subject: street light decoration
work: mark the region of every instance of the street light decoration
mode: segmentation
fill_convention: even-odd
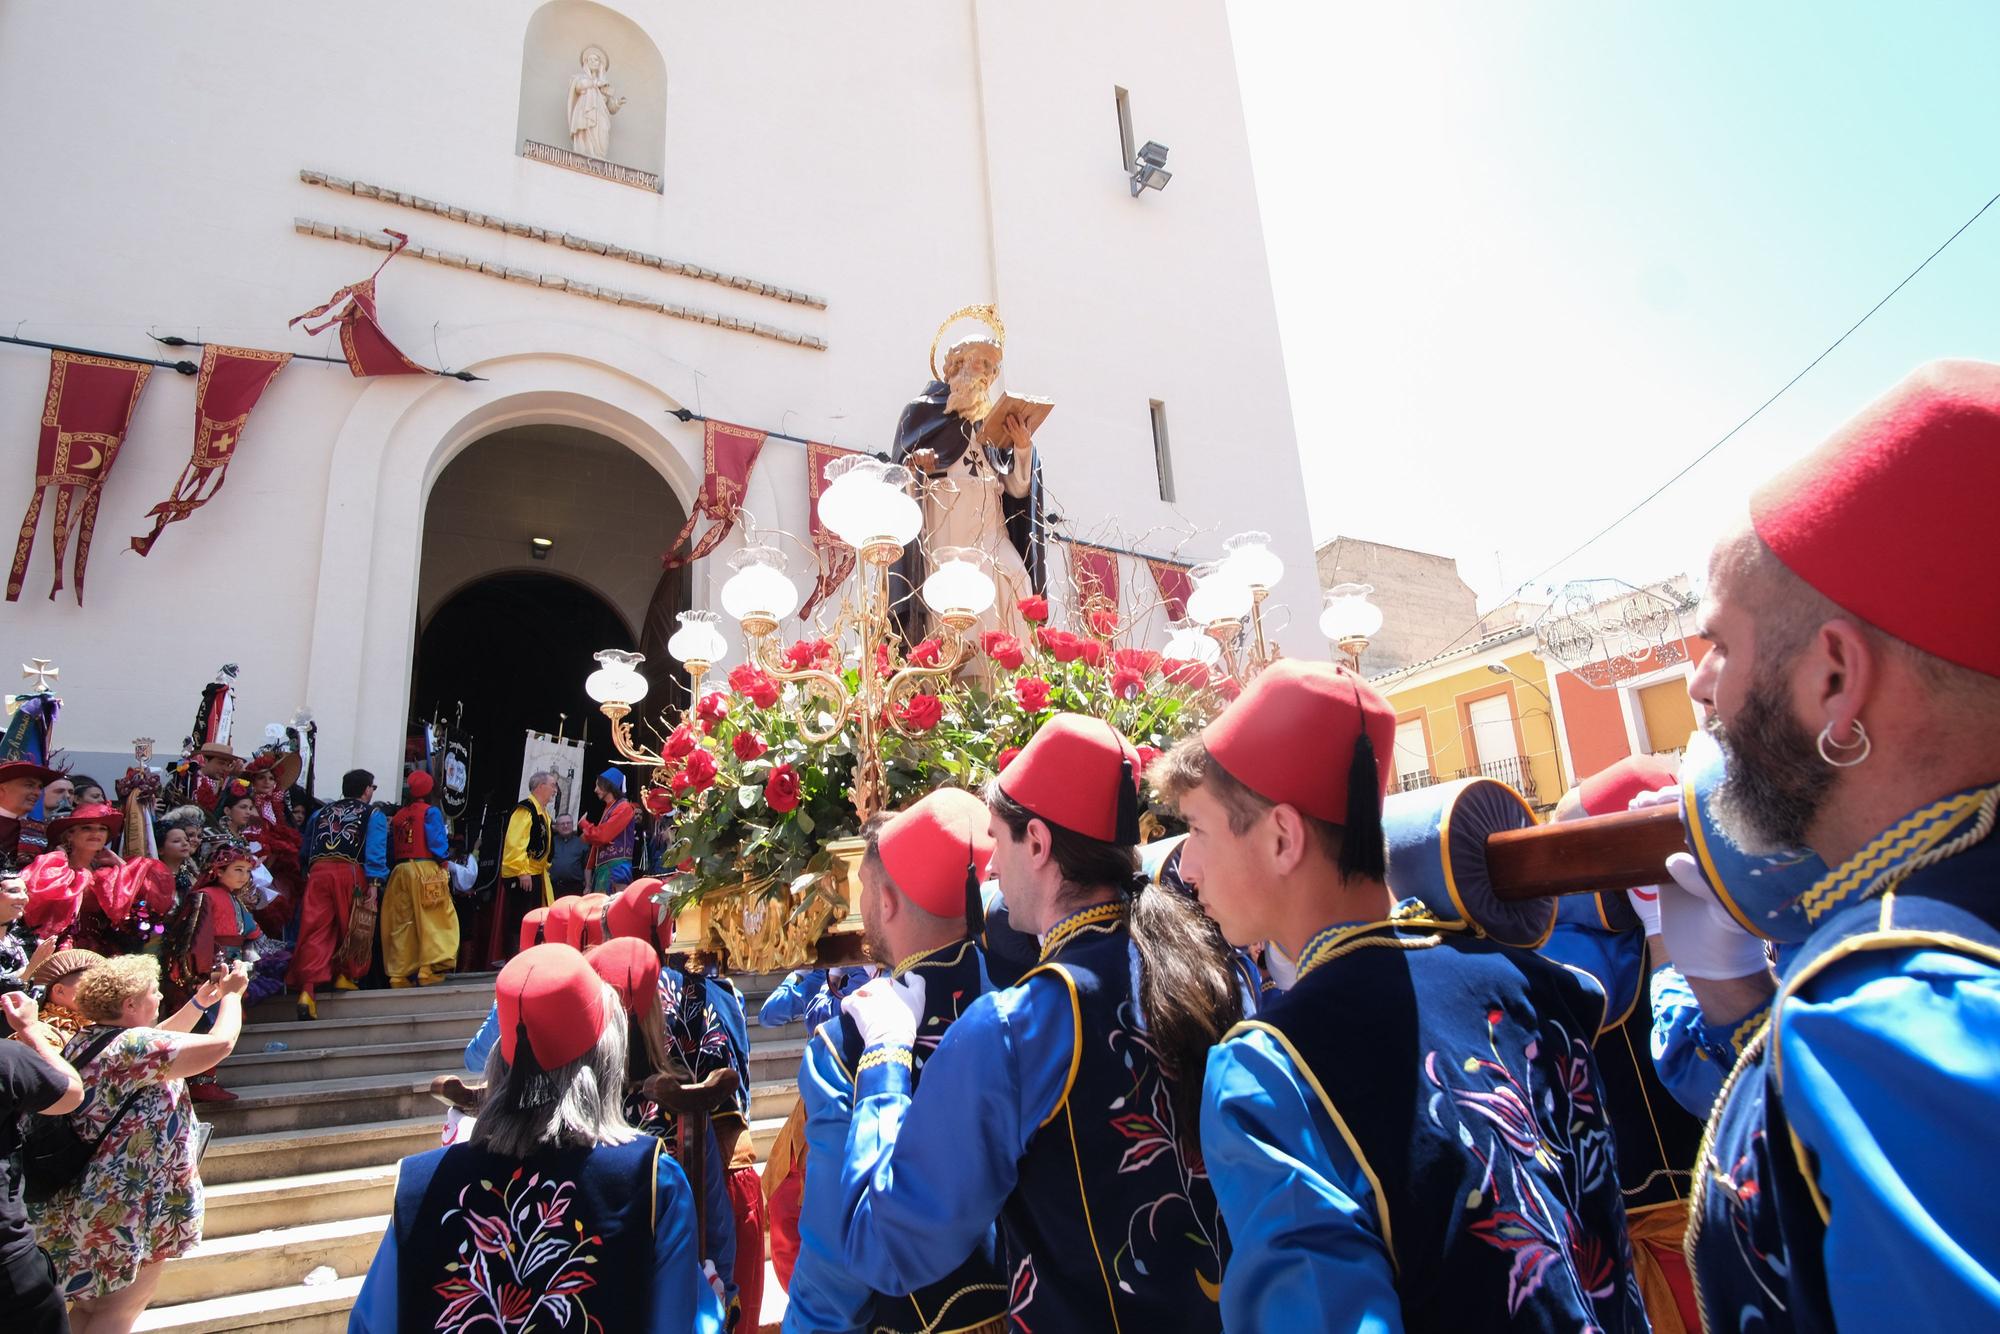
[[[1341,583],[1326,591],[1325,605],[1318,622],[1323,634],[1349,656],[1358,672],[1360,659],[1372,638],[1381,628],[1384,619],[1381,609],[1371,602],[1368,595],[1374,591],[1372,585],[1357,583]]]
[[[1594,689],[1611,689],[1630,678],[1687,661],[1685,616],[1695,599],[1672,581],[1641,588],[1615,579],[1587,579],[1566,584],[1534,626],[1539,651]]]

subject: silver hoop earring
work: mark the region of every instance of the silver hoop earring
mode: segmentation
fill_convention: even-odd
[[[1843,769],[1858,766],[1868,758],[1872,749],[1872,743],[1861,722],[1857,719],[1852,723],[1855,739],[1847,743],[1836,742],[1831,734],[1833,725],[1830,721],[1822,730],[1817,739],[1817,746],[1821,759],[1830,766]],[[1849,758],[1837,758],[1829,751],[1856,752]]]

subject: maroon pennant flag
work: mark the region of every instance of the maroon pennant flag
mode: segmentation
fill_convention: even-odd
[[[1071,560],[1071,575],[1083,612],[1117,608],[1119,601],[1119,575],[1117,554],[1109,550],[1072,540],[1070,544]]]
[[[221,490],[249,415],[267,387],[292,358],[290,353],[209,345],[205,348],[197,383],[193,453],[170,497],[154,506],[146,516],[154,520],[151,532],[131,538],[131,549],[145,557],[168,524],[183,520]]]
[[[823,528],[819,514],[819,500],[826,484],[825,476],[826,468],[838,459],[866,452],[825,444],[807,443],[807,456],[809,499],[809,538],[819,557],[820,569],[815,586],[798,613],[802,622],[811,615],[815,607],[848,577],[855,563],[855,552]]]
[[[316,326],[308,324],[304,332],[314,336],[338,324],[342,349],[353,377],[404,374],[439,374],[411,360],[397,348],[381,327],[377,313],[375,285],[381,271],[409,244],[407,235],[385,228],[384,232],[396,242],[378,268],[367,280],[340,288],[325,303],[289,321],[288,327],[333,313],[331,318]]]
[[[43,501],[49,487],[56,490],[53,533],[56,571],[50,599],[63,588],[63,568],[71,530],[76,530],[75,597],[82,605],[86,567],[102,485],[110,474],[138,400],[153,367],[133,362],[57,350],[51,354],[51,368],[41,425],[35,486],[21,527],[5,600],[18,601],[28,565]]]
[[[711,421],[705,422],[704,449],[704,475],[697,501],[678,537],[662,558],[663,565],[670,570],[708,555],[730,532],[747,492],[748,480],[767,438],[767,433],[725,423]],[[712,525],[686,554],[676,555],[690,538],[700,518],[707,515]]]
[[[1170,620],[1178,621],[1186,617],[1186,601],[1192,590],[1191,566],[1159,558],[1147,557],[1146,561],[1162,599]]]

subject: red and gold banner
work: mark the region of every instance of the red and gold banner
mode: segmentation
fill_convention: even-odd
[[[338,289],[325,303],[291,320],[288,327],[333,313],[331,318],[316,326],[307,325],[305,332],[314,336],[338,324],[343,353],[354,377],[383,375],[439,373],[414,362],[401,352],[380,327],[376,306],[375,283],[382,269],[408,245],[407,235],[385,228],[384,232],[396,242],[370,278]]]
[[[145,557],[168,524],[183,520],[221,490],[250,413],[270,383],[292,358],[290,353],[209,345],[205,348],[197,382],[195,434],[192,455],[170,497],[147,512],[154,522],[150,533],[131,538],[131,549]]]
[[[747,494],[748,480],[768,436],[764,432],[710,420],[704,424],[704,473],[700,492],[685,525],[661,560],[666,569],[676,568],[706,556],[731,531],[739,509]],[[711,526],[687,553],[676,555],[687,543],[702,516],[710,518]]]
[[[1071,576],[1079,602],[1079,609],[1085,612],[1118,608],[1119,602],[1119,569],[1117,552],[1073,540],[1070,544]]]
[[[1191,566],[1158,558],[1148,557],[1146,563],[1151,572],[1170,620],[1177,621],[1186,617],[1186,601],[1192,590]]]
[[[825,471],[835,460],[866,452],[825,444],[807,443],[807,460],[809,499],[809,536],[821,564],[815,586],[798,613],[802,622],[811,615],[815,607],[848,577],[855,563],[855,552],[823,529],[819,514],[819,500],[825,485]]]
[[[8,584],[7,601],[17,601],[26,574],[43,500],[49,488],[56,489],[54,520],[55,575],[50,600],[63,588],[63,568],[71,530],[76,531],[75,597],[82,604],[86,567],[102,485],[111,472],[137,402],[152,372],[150,365],[55,350],[51,355],[51,368],[41,425],[35,487],[22,524]]]

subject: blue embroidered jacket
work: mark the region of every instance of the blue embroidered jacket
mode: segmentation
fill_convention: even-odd
[[[1591,1048],[1604,1016],[1605,999],[1591,978],[1429,918],[1407,902],[1393,921],[1330,928],[1308,942],[1295,986],[1211,1052],[1204,1092],[1202,1141],[1228,1226],[1233,1251],[1222,1294],[1228,1329],[1645,1330],[1649,1327],[1632,1271],[1611,1132]]]
[[[1983,807],[2000,800],[2000,789],[1974,789],[1915,811],[1813,887],[1801,902],[1814,930],[1783,970],[1779,994],[1720,1095],[1697,1174],[1688,1243],[1706,1328],[1726,1331],[1963,1330],[2000,1328],[2000,1217],[1979,1181],[2000,1114],[2000,840],[1990,837],[1898,881],[1899,867],[1976,831]]]

